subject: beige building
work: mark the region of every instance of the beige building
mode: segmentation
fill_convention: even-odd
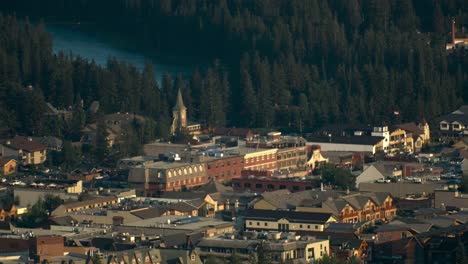
[[[308,212],[287,211],[269,210],[249,210],[244,218],[244,226],[246,230],[267,231],[293,232],[306,233],[311,233],[322,232],[325,230],[329,223],[337,222],[336,218],[330,213]]]
[[[30,137],[16,136],[12,139],[8,139],[0,143],[0,156],[6,157],[10,157],[15,159],[19,162],[24,165],[36,165],[44,163],[46,159],[47,151],[46,147],[37,141],[34,140]]]
[[[244,170],[277,170],[277,155],[278,149],[275,148],[271,149],[263,149],[247,148],[239,147],[240,155],[244,155]]]
[[[278,169],[305,169],[307,160],[307,150],[305,146],[300,146],[302,147],[297,147],[278,149],[277,154],[277,163]]]
[[[309,263],[320,259],[325,255],[330,253],[329,239],[318,239],[314,237],[302,236],[298,236],[288,233],[272,232],[267,234],[267,240],[260,240],[256,238],[246,239],[234,236],[233,234],[227,234],[224,236],[208,238],[204,238],[198,243],[197,248],[203,260],[208,256],[213,256],[222,259],[229,258],[234,251],[242,261],[247,262],[255,255],[259,246],[264,247],[270,254],[272,263]]]
[[[134,167],[129,170],[128,182],[135,186],[137,192],[146,196],[158,196],[167,191],[176,191],[184,189],[188,189],[197,186],[203,185],[207,182],[206,165],[205,163],[194,163],[172,162],[159,161]]]
[[[52,213],[53,216],[65,216],[71,213],[96,208],[101,208],[105,206],[108,206],[113,205],[118,203],[118,198],[115,196],[106,196],[102,197],[98,197],[93,199],[68,203],[61,205],[55,209]]]

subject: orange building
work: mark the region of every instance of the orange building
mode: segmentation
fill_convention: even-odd
[[[17,216],[17,209],[15,205],[12,205],[11,208],[7,209],[8,208],[1,208],[0,213],[0,221],[5,221],[8,219],[15,219]]]
[[[17,168],[17,161],[13,159],[2,158],[1,160],[0,158],[0,174],[3,175],[8,175],[13,174],[16,172]]]

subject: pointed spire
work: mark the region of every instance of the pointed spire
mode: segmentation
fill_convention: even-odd
[[[179,110],[186,109],[185,105],[184,105],[182,97],[181,88],[180,90],[179,88],[178,93],[175,106],[174,106],[173,110]]]

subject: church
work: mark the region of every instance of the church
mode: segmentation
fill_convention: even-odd
[[[191,134],[193,135],[197,135],[201,133],[201,124],[197,123],[188,123],[187,118],[187,109],[183,102],[182,94],[180,88],[178,91],[175,107],[174,105],[173,110],[173,119],[171,128],[171,132],[174,136],[177,130],[184,128]]]

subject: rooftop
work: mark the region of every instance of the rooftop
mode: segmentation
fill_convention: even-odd
[[[302,212],[294,211],[269,210],[257,210],[249,210],[245,212],[244,219],[259,219],[272,220],[276,221],[280,219],[287,219],[291,222],[298,222],[317,223],[324,224],[332,217],[331,213]]]
[[[10,139],[2,141],[1,144],[10,148],[11,148],[19,150],[24,150],[29,152],[40,151],[44,150],[45,148],[46,147],[39,142],[35,140],[30,137],[18,136],[16,136],[12,139]]]
[[[380,142],[385,138],[381,137],[367,136],[362,135],[364,136],[334,136],[330,137],[320,136],[315,137],[313,136],[307,138],[309,144],[318,143],[325,143],[346,144],[368,145],[374,145]]]
[[[214,228],[224,226],[233,226],[235,223],[223,221],[211,218],[199,217],[189,217],[170,215],[155,218],[147,219],[140,221],[127,224],[123,224],[126,226],[139,227],[157,227],[167,229],[193,230],[203,229],[208,228]],[[183,219],[193,219],[191,220],[185,220]]]

